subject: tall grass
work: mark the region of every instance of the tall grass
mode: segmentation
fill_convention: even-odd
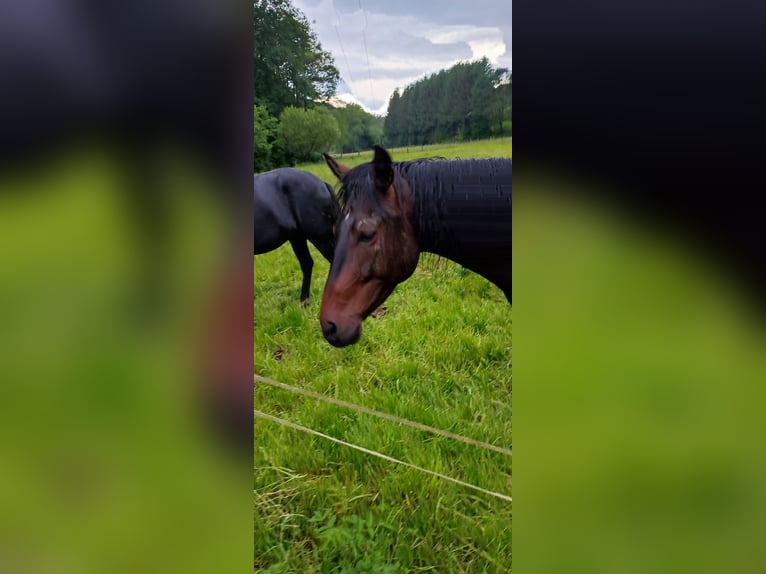
[[[320,294],[330,265],[311,247],[315,262],[311,302],[306,308],[299,305],[300,269],[288,245],[254,259],[254,365],[257,374],[504,447],[512,445],[511,416],[512,311],[501,291],[484,279],[448,261],[424,256],[414,276],[398,287],[385,304],[385,314],[365,320],[363,337],[356,346],[334,349],[323,339],[318,320]],[[254,427],[254,569],[267,572],[507,572],[511,571],[511,503],[265,420],[256,419]],[[255,384],[255,408],[347,441],[502,494],[511,494],[511,457],[260,384]],[[511,156],[511,140],[427,148],[412,156],[480,157]],[[301,167],[331,181],[327,167],[317,164]],[[369,154],[343,158],[350,165],[370,160]],[[406,150],[393,150],[394,160],[407,159]]]

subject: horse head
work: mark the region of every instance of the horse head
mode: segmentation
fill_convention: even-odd
[[[327,154],[323,154],[330,169],[341,182],[340,198],[343,205],[336,227],[336,249],[322,299],[320,321],[325,338],[333,345],[340,347],[356,343],[361,335],[362,321],[386,300],[397,284],[408,278],[416,268],[420,252],[413,220],[414,202],[409,184],[396,170],[389,154],[381,146],[375,146],[373,161],[351,169],[339,163]]]

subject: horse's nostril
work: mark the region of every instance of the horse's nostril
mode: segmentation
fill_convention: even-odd
[[[343,346],[343,343],[342,343],[338,333],[338,328],[335,322],[329,321],[324,321],[322,325],[323,327],[323,333],[325,338],[328,342],[334,346]]]

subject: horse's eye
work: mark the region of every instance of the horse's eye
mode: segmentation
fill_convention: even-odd
[[[376,232],[373,230],[369,232],[361,232],[360,230],[359,237],[359,241],[362,242],[367,242],[371,241],[374,237]]]

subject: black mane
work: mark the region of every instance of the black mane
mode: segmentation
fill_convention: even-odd
[[[493,159],[401,162],[398,172],[409,184],[416,198],[415,225],[422,239],[428,240],[424,249],[450,240],[451,230],[444,222],[457,218],[461,220],[460,228],[464,232],[487,233],[486,224],[510,212],[512,172],[512,159]]]
[[[342,209],[347,203],[355,201],[377,200],[377,196],[373,183],[373,177],[372,166],[369,162],[355,167],[345,175],[341,181],[341,187],[337,194],[338,199]],[[408,166],[412,166],[437,162],[448,161],[442,157],[431,157],[401,162],[394,162],[393,164],[395,175]],[[400,197],[400,192],[401,186],[395,185],[397,193]]]
[[[414,200],[414,226],[421,251],[434,253],[452,260],[484,276],[499,286],[510,300],[511,282],[511,241],[512,160],[508,158],[452,160],[437,157],[393,163],[395,189],[401,207],[404,200],[403,191],[408,183]],[[374,184],[373,165],[368,163],[354,168],[343,177],[339,194],[340,203],[344,207],[356,202],[364,202],[385,218],[389,212]]]

